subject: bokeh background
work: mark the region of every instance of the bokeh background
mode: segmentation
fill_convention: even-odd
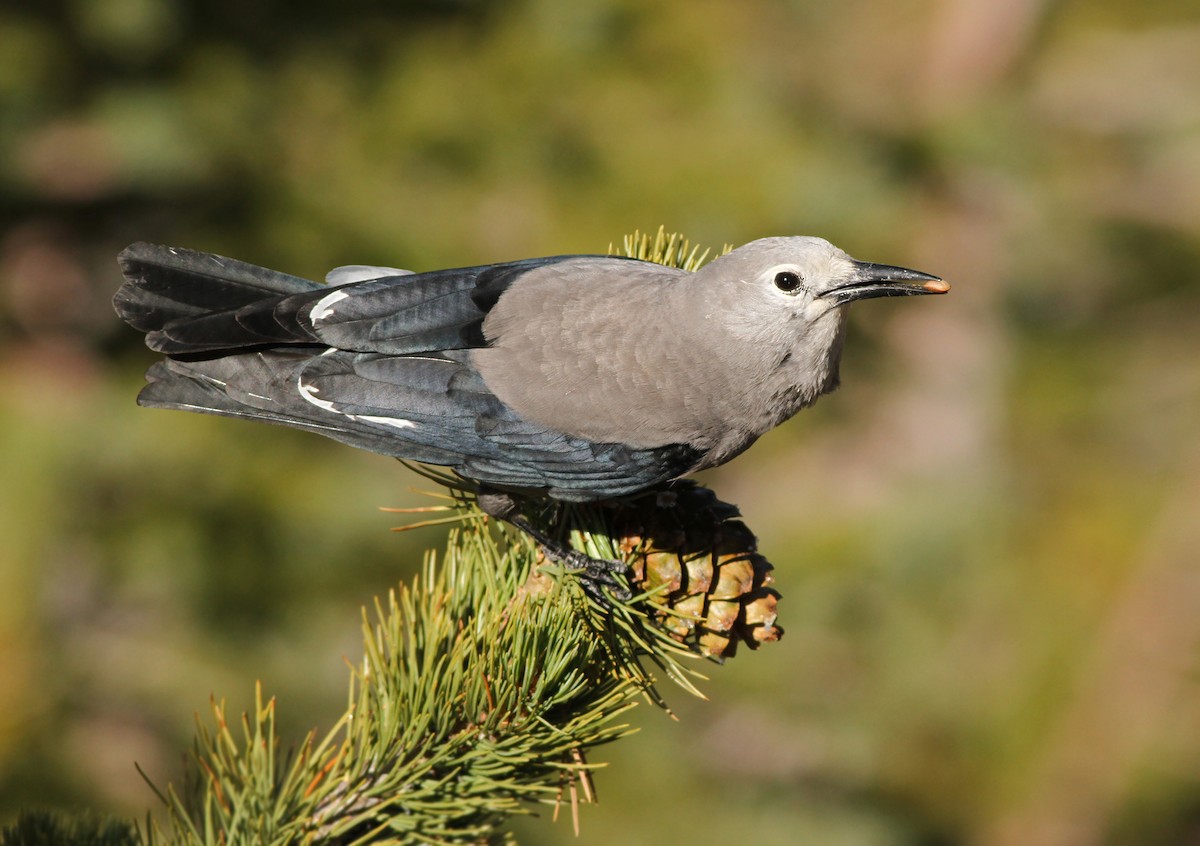
[[[821,233],[858,257],[938,272],[956,285],[949,298],[869,302],[854,308],[841,390],[705,480],[741,507],[778,571],[785,640],[712,669],[708,703],[667,691],[681,719],[638,708],[639,735],[603,750],[599,806],[583,809],[581,845],[691,840],[764,844],[1130,844],[1200,844],[1200,9],[1180,0],[740,0],[407,0],[5,0],[0,22],[0,823],[27,805],[139,815],[156,804],[133,762],[161,784],[177,776],[195,714],[215,695],[243,708],[257,678],[277,697],[284,735],[330,725],[344,703],[348,661],[359,656],[359,608],[415,569],[422,548],[442,542],[436,528],[396,535],[377,507],[421,504],[412,478],[393,462],[295,432],[133,406],[150,354],[110,311],[118,249],[137,239],[208,249],[318,279],[337,263],[376,263],[423,269],[605,248],[633,229],[666,226],[714,248],[770,234]],[[573,841],[569,823],[540,817],[515,824],[527,844]]]

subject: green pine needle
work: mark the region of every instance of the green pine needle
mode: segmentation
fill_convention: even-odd
[[[540,571],[537,549],[523,537],[497,534],[471,500],[459,500],[463,528],[452,531],[440,563],[431,552],[419,578],[390,592],[363,621],[364,657],[352,675],[347,714],[319,743],[311,734],[284,764],[275,733],[275,703],[257,692],[255,711],[232,723],[221,704],[214,703],[210,722],[200,722],[191,772],[198,789],[166,792],[173,824],[164,841],[178,844],[395,843],[457,844],[499,841],[505,819],[538,803],[556,804],[567,790],[591,778],[586,751],[632,732],[619,718],[653,685],[635,658],[644,650],[597,628],[597,617],[574,579],[551,579]]]
[[[68,843],[74,846],[134,846],[139,842],[137,829],[132,823],[116,820],[101,820],[90,817],[75,818],[55,816],[46,812],[28,811],[22,813],[14,823],[0,830],[0,846],[63,846]]]
[[[706,263],[710,250],[706,248],[702,252],[699,245],[693,245],[679,233],[667,233],[664,226],[660,226],[654,236],[636,230],[633,234],[624,236],[622,250],[617,250],[613,244],[609,244],[609,255],[621,255],[690,271],[694,271]],[[719,255],[724,255],[732,250],[732,245],[726,244]]]

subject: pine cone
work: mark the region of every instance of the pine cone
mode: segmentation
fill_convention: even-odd
[[[739,518],[737,507],[721,501],[708,489],[688,481],[675,483],[668,492],[648,496],[618,506],[613,519],[614,534],[632,568],[635,591],[656,591],[649,599],[656,621],[675,639],[713,658],[733,657],[740,640],[751,648],[781,638],[783,630],[775,625],[778,594],[773,588],[772,565],[757,552],[756,537]]]

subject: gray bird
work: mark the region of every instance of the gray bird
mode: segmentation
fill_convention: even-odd
[[[118,315],[146,335],[147,346],[168,356],[151,367],[138,404],[261,420],[312,431],[360,448],[408,460],[446,466],[482,486],[484,508],[531,532],[553,558],[596,574],[613,566],[567,550],[533,528],[518,507],[527,497],[546,495],[560,501],[595,501],[631,494],[732,459],[765,433],[837,386],[848,303],[865,298],[945,293],[950,287],[938,277],[905,268],[856,261],[822,238],[778,237],[752,241],[693,272],[613,256],[567,255],[420,273],[360,265],[333,270],[325,285],[207,253],[138,243],[123,251],[119,260],[126,280],[113,299]]]

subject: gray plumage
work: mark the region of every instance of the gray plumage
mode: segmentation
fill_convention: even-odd
[[[461,475],[501,489],[540,492],[565,500],[595,500],[631,493],[732,458],[766,432],[837,386],[847,303],[861,298],[945,292],[949,287],[935,277],[902,268],[858,262],[820,238],[786,237],[755,240],[692,273],[616,256],[562,256],[422,273],[362,266],[331,270],[327,286],[213,255],[139,243],[122,252],[120,262],[127,280],[113,300],[118,313],[168,358],[152,367],[139,404],[270,421],[315,432],[375,452],[454,468]]]

